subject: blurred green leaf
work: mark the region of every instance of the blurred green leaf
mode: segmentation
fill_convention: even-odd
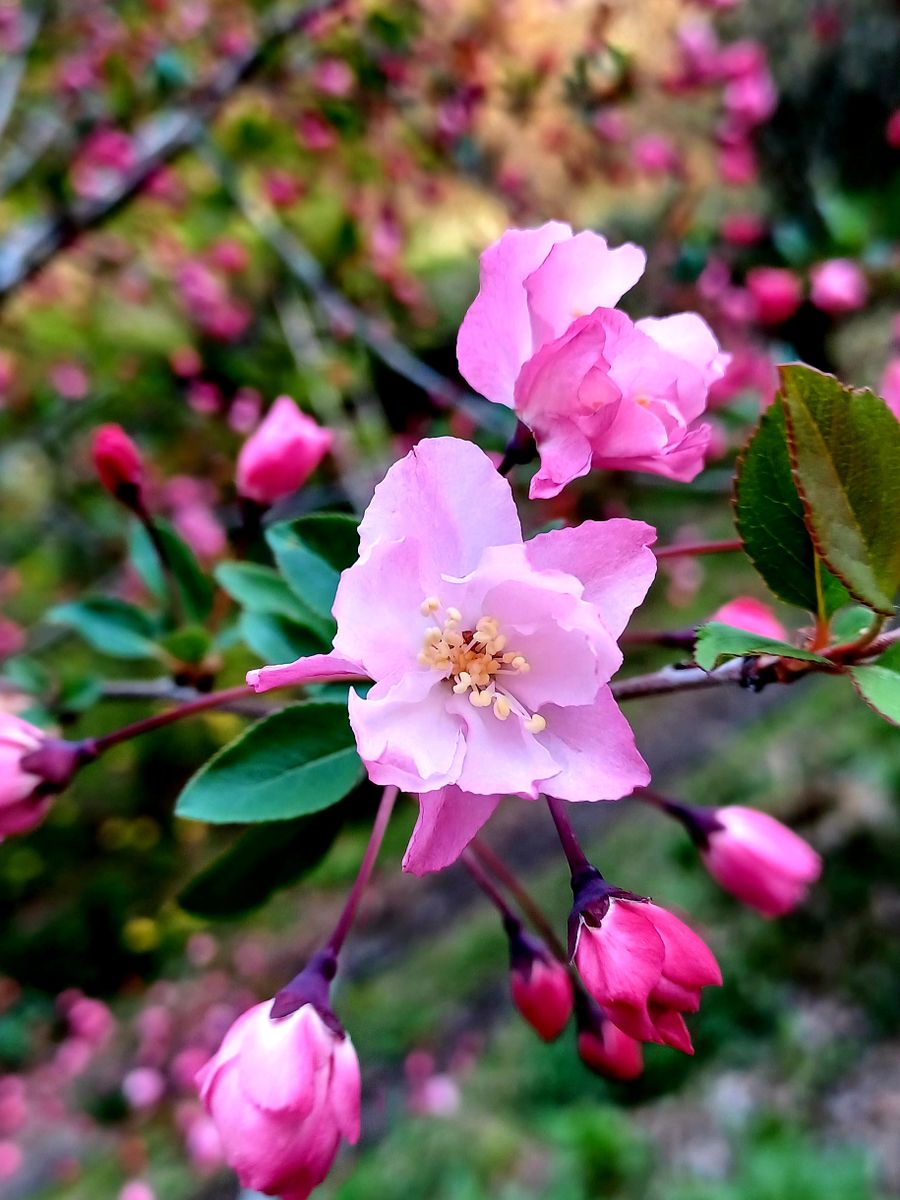
[[[137,607],[117,599],[104,597],[94,597],[58,606],[47,612],[47,620],[52,623],[67,626],[75,631],[94,649],[109,656],[130,659],[147,659],[160,657],[160,649],[155,640],[156,630],[150,618]]]
[[[240,635],[245,644],[265,663],[284,663],[327,649],[327,643],[303,625],[286,617],[277,614],[253,612],[246,610],[241,613],[238,625]]]
[[[61,688],[55,703],[55,708],[62,713],[80,713],[91,707],[98,702],[103,693],[103,680],[95,676],[80,676],[66,682]]]
[[[849,673],[855,688],[863,700],[877,713],[893,724],[900,725],[900,645],[894,645],[872,664],[853,667]]]
[[[176,814],[182,817],[216,823],[238,823],[280,821],[324,810],[342,799],[363,777],[363,768],[356,749],[345,705],[306,700],[264,718],[214,755],[189,781],[178,800]]]
[[[806,526],[803,505],[793,479],[787,442],[784,410],[779,398],[765,413],[738,460],[735,484],[735,515],[736,525],[748,556],[772,592],[782,600],[813,612],[817,611],[814,547]],[[821,569],[826,610],[830,615],[849,600],[845,589],[828,571]]]
[[[292,821],[260,826],[246,831],[232,847],[187,884],[178,897],[181,907],[196,915],[206,917],[236,917],[261,906],[278,890],[296,882],[318,865],[332,845],[342,825],[342,815],[336,804],[325,811]]]
[[[858,601],[886,615],[893,614],[893,600],[900,582],[900,424],[882,399],[870,392],[847,389],[836,378],[803,365],[793,364],[780,368],[788,442],[796,485],[803,499],[807,524],[821,558]]]
[[[321,513],[274,525],[266,531],[266,537],[277,564],[291,588],[304,604],[324,622],[331,623],[331,611],[341,571],[358,559],[358,520],[351,515],[339,513]]]
[[[214,592],[212,582],[200,566],[192,550],[166,522],[155,521],[156,527],[165,550],[172,574],[180,591],[186,614],[191,621],[203,622],[211,610]],[[146,531],[138,521],[132,525],[129,549],[131,561],[144,583],[157,600],[164,604],[168,598],[167,584],[158,556]]]
[[[202,626],[192,625],[174,631],[161,639],[161,644],[170,656],[179,662],[194,665],[201,663],[206,657],[212,645],[212,637]]]
[[[707,671],[711,670],[726,658],[765,654],[826,664],[828,660],[815,653],[795,647],[785,642],[763,636],[718,622],[711,622],[698,628],[694,657],[697,665]]]
[[[221,587],[248,612],[281,616],[315,631],[330,640],[330,632],[328,627],[317,614],[304,605],[274,568],[254,563],[221,563],[216,569],[215,576]]]
[[[838,642],[848,642],[857,639],[871,626],[873,619],[873,614],[870,609],[854,605],[837,614],[831,623],[831,633]]]

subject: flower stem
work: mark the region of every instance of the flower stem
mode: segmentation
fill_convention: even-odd
[[[461,854],[460,860],[479,887],[497,909],[505,922],[520,927],[520,922],[470,848]]]
[[[498,468],[498,473],[504,476],[508,476],[516,465],[528,465],[536,456],[536,447],[533,435],[526,425],[519,421],[512,437],[505,448],[504,456]]]
[[[368,883],[384,837],[398,793],[398,787],[390,786],[384,789],[371,831],[369,841],[356,878],[348,895],[338,921],[325,949],[336,957],[339,953],[355,917],[363,893]]]
[[[251,695],[251,689],[245,684],[236,687],[213,692],[190,702],[133,723],[96,738],[86,740],[83,744],[91,749],[94,755],[100,754],[114,746],[148,732],[210,709],[225,705]]]
[[[591,869],[591,864],[585,855],[569,820],[566,810],[566,802],[553,797],[546,796],[547,804],[573,877],[587,869]]]
[[[503,860],[480,839],[476,837],[470,844],[470,849],[487,869],[502,883],[528,918],[535,929],[562,962],[567,960],[566,952],[546,915],[524,886]]]
[[[739,551],[743,549],[743,544],[740,539],[730,539],[701,543],[677,543],[655,549],[654,554],[658,560],[686,556],[696,556]]]

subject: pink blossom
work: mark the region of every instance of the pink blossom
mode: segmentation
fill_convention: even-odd
[[[718,172],[723,182],[732,186],[746,186],[755,182],[758,174],[758,165],[756,153],[751,143],[745,138],[739,139],[728,139],[721,144],[718,157]]]
[[[828,260],[813,267],[810,273],[810,297],[814,305],[823,311],[836,315],[849,313],[864,307],[868,297],[868,287],[865,275],[861,267],[850,258]]]
[[[327,58],[316,64],[311,76],[313,85],[317,90],[326,95],[341,98],[348,96],[353,89],[355,82],[355,76],[349,65],[341,59],[333,58]]]
[[[11,390],[16,378],[17,370],[17,358],[10,352],[0,348],[0,401],[5,400]]]
[[[880,380],[880,394],[893,413],[900,419],[900,357],[894,357],[888,363]]]
[[[114,497],[130,504],[136,503],[139,497],[143,473],[142,458],[136,445],[120,425],[108,424],[96,428],[92,436],[91,455],[94,468],[102,486]]]
[[[246,270],[250,260],[248,251],[245,246],[234,238],[222,238],[213,245],[210,252],[210,258],[215,266],[226,273],[237,274]]]
[[[30,831],[44,819],[51,803],[51,797],[35,794],[43,781],[38,775],[30,773],[23,768],[23,759],[42,745],[46,735],[38,728],[12,714],[0,712],[0,838]]]
[[[173,524],[177,532],[190,547],[202,562],[214,562],[223,555],[227,547],[227,539],[223,528],[210,505],[202,503],[192,503],[179,508],[173,515]]]
[[[765,222],[757,214],[750,212],[734,212],[723,217],[720,226],[721,235],[724,241],[736,246],[747,246],[752,245],[762,240],[766,232]]]
[[[164,1096],[166,1088],[165,1079],[159,1071],[150,1067],[138,1067],[128,1073],[122,1083],[122,1092],[130,1107],[137,1110],[154,1108]]]
[[[766,121],[774,112],[777,106],[778,94],[773,80],[763,57],[746,70],[734,74],[724,89],[723,100],[726,113],[737,128],[748,130]]]
[[[613,107],[608,107],[597,111],[592,120],[592,127],[599,138],[605,142],[614,143],[622,143],[628,135],[628,125],[625,117],[621,110]]]
[[[103,1001],[85,996],[76,996],[66,1008],[66,1016],[72,1032],[95,1046],[100,1046],[107,1040],[115,1025],[115,1020],[110,1009]]]
[[[885,135],[888,145],[895,149],[900,149],[900,109],[896,109],[891,115],[886,125],[885,131]]]
[[[323,153],[333,149],[337,143],[337,136],[334,128],[318,113],[314,111],[307,111],[301,115],[298,120],[296,129],[299,142],[306,150],[317,153]]]
[[[0,615],[0,661],[19,653],[24,649],[27,640],[24,629],[16,622]]]
[[[755,267],[746,273],[746,286],[754,301],[756,319],[763,325],[779,325],[794,315],[802,303],[803,293],[802,283],[795,273],[788,268],[766,267]]]
[[[236,480],[239,494],[258,503],[269,504],[297,490],[313,472],[329,449],[333,440],[331,431],[319,425],[313,418],[302,412],[290,396],[279,396],[258,428],[244,444],[238,457]]]
[[[236,432],[246,436],[255,428],[259,421],[261,408],[262,398],[259,392],[255,388],[243,387],[238,390],[231,403],[228,414],[228,422],[231,428]]]
[[[648,133],[635,140],[632,149],[632,155],[635,165],[648,176],[677,175],[681,168],[681,160],[677,149],[669,138],[660,134]]]
[[[282,170],[272,170],[264,178],[264,189],[271,204],[278,209],[293,206],[303,193],[303,186],[300,180]]]
[[[605,1019],[599,1007],[591,1001],[579,1003],[577,1046],[579,1057],[588,1068],[601,1076],[621,1081],[628,1081],[639,1077],[643,1070],[643,1054],[640,1042],[622,1031],[610,1020]]]
[[[709,619],[765,637],[784,641],[788,636],[787,631],[775,615],[770,606],[752,597],[739,597],[721,606]]]
[[[721,975],[716,960],[702,939],[671,913],[649,901],[607,887],[597,875],[596,883],[576,907],[577,924],[574,959],[586,989],[612,1022],[625,1033],[638,1040],[665,1044],[692,1054],[691,1039],[681,1013],[698,1011],[702,987],[721,984]]]
[[[727,362],[706,323],[697,314],[685,313],[661,319],[647,318],[635,323],[613,307],[643,274],[645,253],[632,243],[610,250],[604,238],[587,231],[574,236],[569,226],[552,221],[536,230],[509,230],[481,257],[481,287],[460,328],[457,350],[461,373],[475,389],[492,401],[509,405],[535,434],[542,464],[531,485],[531,497],[550,497],[594,467],[647,471],[682,480],[690,480],[701,470],[708,429],[691,425],[704,409],[709,385],[721,376]]]
[[[50,371],[50,381],[60,396],[68,400],[80,400],[85,398],[89,392],[90,383],[87,373],[80,364],[73,362],[61,362],[54,365]]]
[[[567,1024],[573,1008],[574,992],[569,970],[538,942],[523,931],[520,925],[508,930],[510,946],[510,984],[513,1001],[519,1013],[544,1041],[551,1042],[558,1038]]]
[[[21,1149],[15,1142],[5,1141],[0,1141],[0,1180],[9,1179],[19,1171],[24,1161],[24,1156]]]
[[[329,1172],[342,1136],[352,1145],[359,1137],[360,1081],[358,1061],[349,1036],[330,1027],[311,1004],[305,1004],[288,1016],[271,1018],[271,1000],[247,1010],[230,1029],[217,1053],[197,1076],[200,1095],[221,1136],[225,1160],[236,1171],[243,1186],[288,1200],[304,1200]]]
[[[606,684],[623,660],[616,640],[654,577],[653,530],[641,522],[619,519],[545,533],[524,544],[511,488],[477,446],[448,437],[422,441],[386,474],[360,524],[360,560],[342,574],[333,610],[338,626],[333,652],[251,672],[247,681],[259,691],[327,677],[371,677],[376,683],[365,698],[350,691],[350,720],[371,780],[419,793],[420,815],[403,865],[416,873],[439,869],[454,861],[506,793],[535,799],[542,791],[572,801],[620,798],[648,779],[647,769]]]
[[[125,1184],[118,1194],[118,1200],[156,1200],[156,1194],[150,1186],[144,1182],[139,1180],[132,1180]]]
[[[780,822],[765,812],[739,806],[728,806],[710,811],[712,829],[701,842],[701,856],[709,872],[720,885],[743,902],[771,918],[782,916],[803,901],[810,886],[821,875],[821,859],[809,844]]]
[[[189,1125],[186,1137],[186,1148],[191,1161],[200,1170],[207,1171],[220,1165],[223,1160],[223,1152],[221,1138],[215,1123],[211,1118],[199,1117]]]

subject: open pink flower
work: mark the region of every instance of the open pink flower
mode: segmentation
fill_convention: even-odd
[[[23,759],[42,745],[46,736],[43,731],[12,714],[0,713],[0,838],[29,831],[43,820],[51,804],[51,796],[35,794],[43,781],[42,777],[23,769]]]
[[[221,1136],[225,1158],[245,1187],[288,1200],[304,1200],[329,1172],[342,1136],[351,1144],[359,1140],[360,1078],[356,1053],[348,1036],[331,1028],[311,1004],[305,1004],[288,1016],[271,1018],[271,1000],[249,1009],[232,1025],[215,1057],[197,1074],[200,1095]]]
[[[313,472],[332,444],[332,432],[321,426],[311,417],[301,411],[292,398],[280,395],[275,401],[262,423],[244,444],[238,457],[236,482],[239,495],[262,504],[270,504],[298,489]]]
[[[807,842],[768,813],[740,806],[728,806],[711,810],[712,826],[701,845],[700,853],[709,872],[720,885],[743,902],[770,918],[784,915],[804,899],[810,885],[820,877],[822,866],[820,857]]]
[[[531,497],[550,497],[594,467],[639,470],[687,481],[700,471],[709,429],[691,425],[704,409],[710,384],[722,375],[727,360],[705,322],[693,313],[634,322],[613,307],[644,273],[645,253],[632,243],[611,250],[603,237],[587,231],[574,235],[568,225],[552,221],[535,230],[509,230],[481,257],[481,287],[460,328],[457,349],[460,371],[472,386],[490,400],[510,406],[534,433],[541,456],[541,469],[532,482]]]
[[[699,936],[671,913],[649,901],[606,886],[598,876],[589,896],[576,903],[574,960],[586,989],[610,1020],[625,1033],[636,1040],[665,1044],[689,1054],[693,1052],[690,1036],[681,1013],[698,1011],[702,987],[721,984],[721,975],[714,956]]]
[[[338,626],[333,652],[249,673],[247,681],[259,691],[340,675],[371,678],[376,682],[365,698],[351,691],[348,706],[358,748],[372,780],[420,794],[420,816],[403,865],[416,872],[439,869],[454,861],[506,793],[535,799],[542,791],[571,801],[618,799],[647,781],[649,774],[607,685],[623,659],[616,640],[654,577],[653,530],[641,522],[619,519],[541,534],[524,544],[510,486],[476,445],[451,438],[424,440],[388,471],[360,524],[360,560],[342,574],[333,610]]]

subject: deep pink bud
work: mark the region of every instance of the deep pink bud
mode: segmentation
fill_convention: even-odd
[[[513,1001],[520,1014],[545,1042],[550,1042],[559,1037],[568,1022],[573,1007],[574,991],[569,971],[536,940],[523,932],[517,921],[514,926],[507,924],[510,948],[510,982]]]
[[[574,960],[587,991],[619,1029],[638,1040],[665,1044],[689,1054],[694,1051],[682,1013],[698,1011],[702,987],[721,984],[721,974],[715,959],[702,939],[674,915],[649,901],[608,886],[592,868],[572,883],[576,898],[571,921]]]
[[[716,881],[740,900],[770,918],[781,916],[797,906],[805,897],[809,887],[821,875],[821,860],[818,854],[798,835],[767,813],[739,806],[729,806],[711,810],[715,826],[708,834],[700,852],[707,869]]]
[[[139,503],[143,469],[141,455],[136,445],[119,425],[107,424],[97,428],[94,432],[91,448],[91,455],[95,471],[103,487],[121,502],[132,508]]]
[[[768,604],[751,597],[738,597],[717,609],[709,619],[765,637],[783,641],[788,638],[788,633]]]
[[[853,260],[844,258],[828,260],[815,266],[810,273],[810,297],[814,305],[823,311],[837,315],[853,312],[863,307],[868,297],[868,287],[863,269]]]
[[[303,484],[319,463],[332,444],[332,432],[317,424],[315,420],[301,411],[289,396],[279,396],[258,428],[242,447],[237,464],[237,489],[241,496],[262,504],[270,504],[293,492]]]
[[[48,811],[51,801],[48,796],[37,794],[43,782],[42,777],[25,769],[23,761],[27,756],[41,747],[46,739],[46,733],[12,714],[0,713],[0,838],[29,831],[40,823]]]
[[[786,268],[766,267],[756,267],[747,272],[746,287],[754,301],[756,319],[763,325],[777,325],[787,320],[796,313],[802,301],[803,293],[801,281],[792,271]]]
[[[266,1001],[245,1012],[229,1029],[218,1052],[196,1076],[201,1097],[221,1136],[225,1160],[237,1173],[243,1186],[288,1200],[303,1200],[324,1180],[335,1158],[341,1137],[354,1144],[359,1137],[360,1081],[358,1060],[349,1037],[332,1020],[326,1021],[311,1003],[305,1003],[287,1015],[273,1018],[273,1001]]]
[[[601,1008],[586,997],[577,1007],[578,1036],[577,1041],[578,1054],[587,1067],[601,1076],[621,1081],[628,1081],[636,1078],[643,1072],[643,1056],[641,1044],[604,1017]]]
[[[895,149],[900,149],[900,109],[893,111],[887,122],[885,130],[885,135],[888,145]]]

